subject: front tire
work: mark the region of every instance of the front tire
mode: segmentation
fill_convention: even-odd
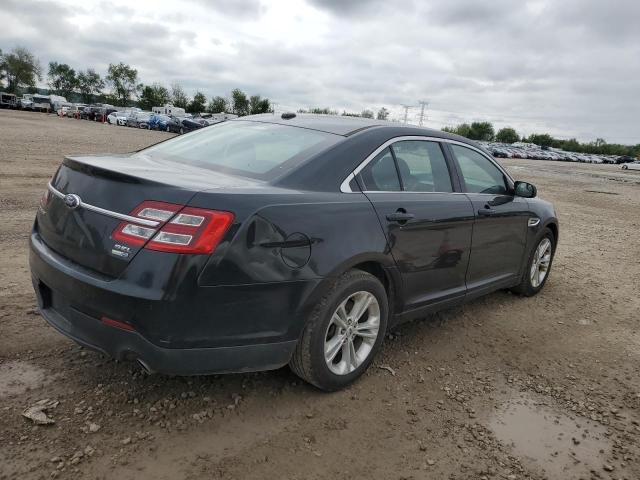
[[[290,362],[290,367],[294,373],[306,381],[325,391],[335,391],[343,388],[352,383],[366,371],[382,344],[386,330],[389,312],[387,294],[383,285],[375,276],[360,270],[351,270],[339,278],[313,311],[306,325]]]
[[[556,247],[555,238],[552,232],[549,228],[545,228],[542,233],[538,238],[529,256],[521,282],[521,283],[512,289],[512,292],[526,296],[532,296],[537,294],[544,286],[549,276],[550,271]]]

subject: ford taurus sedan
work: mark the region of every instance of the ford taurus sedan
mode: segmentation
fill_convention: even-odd
[[[175,138],[129,155],[72,156],[64,159],[43,195],[30,239],[30,267],[41,314],[57,330],[81,344],[122,360],[137,360],[146,370],[183,375],[266,370],[288,365],[299,376],[323,390],[341,389],[362,375],[379,351],[387,330],[394,325],[505,288],[527,296],[537,294],[547,281],[558,239],[558,222],[552,204],[537,198],[534,185],[514,180],[485,150],[465,138],[438,131],[349,117],[265,114],[229,121]]]

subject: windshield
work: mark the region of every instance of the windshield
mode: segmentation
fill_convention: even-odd
[[[241,175],[264,180],[270,180],[305,161],[312,155],[321,151],[338,142],[341,136],[319,131],[284,125],[249,121],[231,121],[210,126],[191,134],[178,137],[141,151],[140,154],[151,157],[166,158],[186,164],[237,175]]]

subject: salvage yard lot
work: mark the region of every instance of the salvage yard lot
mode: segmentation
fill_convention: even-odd
[[[182,478],[364,478],[397,479],[448,478],[640,478],[640,326],[640,172],[622,171],[616,166],[511,159],[501,161],[515,177],[535,183],[541,196],[555,203],[560,221],[560,242],[550,279],[540,296],[525,299],[503,292],[401,327],[390,334],[378,360],[361,381],[341,393],[323,394],[304,384],[286,369],[268,373],[184,378],[145,375],[135,365],[117,363],[80,348],[48,326],[37,313],[28,270],[27,240],[37,205],[48,180],[65,154],[131,151],[168,138],[170,134],[119,127],[25,112],[0,111],[0,396],[0,479],[75,478],[167,479]],[[25,408],[44,398],[60,402],[50,413],[56,424],[36,427],[20,415]]]

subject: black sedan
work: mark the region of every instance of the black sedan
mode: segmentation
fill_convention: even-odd
[[[288,364],[297,375],[326,391],[342,388],[360,376],[370,365],[389,327],[503,288],[527,295],[537,294],[547,281],[558,239],[558,222],[552,205],[536,197],[534,185],[513,180],[487,151],[465,138],[437,131],[357,118],[285,114],[280,117],[266,114],[229,121],[169,140],[130,155],[65,157],[43,196],[30,239],[30,267],[41,314],[56,329],[81,344],[120,359],[137,360],[146,370],[174,374],[197,374],[275,369]]]
[[[206,122],[195,120],[197,119],[186,118],[182,118],[179,133],[184,134],[182,133],[187,133],[195,130],[200,129],[208,125]]]

